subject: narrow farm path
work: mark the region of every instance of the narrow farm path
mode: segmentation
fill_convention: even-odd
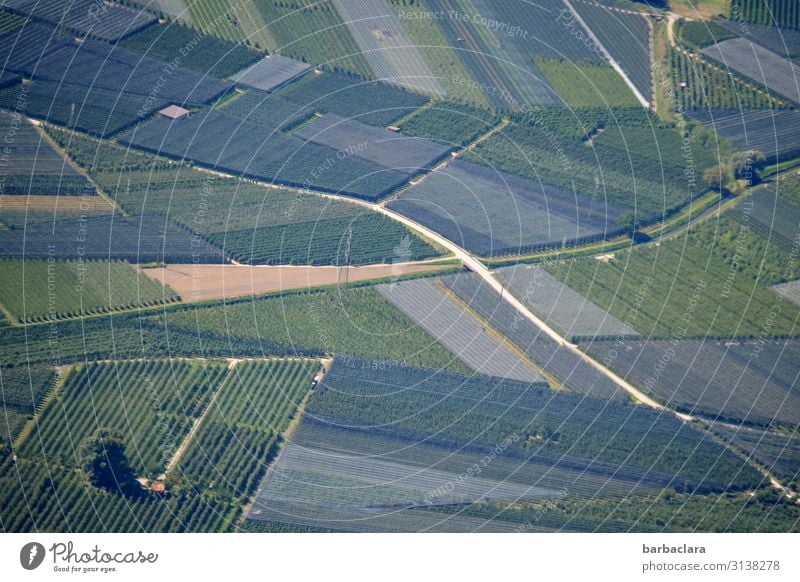
[[[592,40],[605,56],[607,61],[612,67],[621,77],[626,84],[632,91],[639,102],[645,109],[649,109],[650,104],[633,83],[619,64],[611,55],[581,16],[574,8],[569,0],[563,0],[575,19],[584,29]]]

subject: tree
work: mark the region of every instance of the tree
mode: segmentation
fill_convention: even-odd
[[[766,158],[763,153],[757,150],[752,150],[747,152],[738,152],[733,155],[731,159],[731,167],[735,178],[747,180],[751,185],[756,182],[758,178],[756,168],[762,165]]]
[[[126,455],[123,439],[116,431],[101,428],[85,440],[81,452],[81,466],[94,486],[127,496],[137,496],[141,494],[142,490],[130,465]]]
[[[621,214],[618,218],[618,222],[621,228],[632,234],[639,228],[639,221],[636,212],[632,211],[626,211]]]
[[[710,167],[705,170],[703,174],[703,180],[710,188],[719,192],[723,195],[729,193],[729,186],[733,180],[733,175],[729,166],[724,164]]]

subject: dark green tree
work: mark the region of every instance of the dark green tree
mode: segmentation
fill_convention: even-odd
[[[130,465],[125,452],[124,442],[120,434],[115,431],[107,429],[100,429],[86,439],[81,450],[81,466],[94,486],[116,493],[131,497],[141,495],[143,491]]]

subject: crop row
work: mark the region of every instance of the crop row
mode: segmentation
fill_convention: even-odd
[[[431,279],[418,279],[378,287],[378,291],[463,362],[478,373],[496,377],[532,382],[545,382],[533,369],[505,346],[496,338],[489,335],[479,321],[456,305],[437,286]]]
[[[406,177],[402,173],[386,169],[346,153],[277,132],[266,134],[260,126],[240,120],[218,110],[210,110],[176,122],[160,119],[139,127],[135,132],[120,139],[122,143],[154,153],[182,160],[192,160],[225,172],[301,187],[311,187],[337,193],[341,192],[368,199],[379,198],[403,181]]]
[[[335,218],[322,217],[312,221],[291,223],[269,227],[258,227],[215,233],[206,236],[208,241],[239,261],[250,264],[356,265],[427,259],[440,255],[437,250],[395,221],[385,216],[370,212]]]
[[[729,14],[732,21],[741,19],[753,23],[788,28],[800,29],[800,6],[793,0],[737,0],[730,5]]]
[[[443,96],[444,90],[423,59],[418,49],[412,42],[398,17],[385,0],[332,0],[333,5],[371,67],[374,77],[416,92],[436,96]]]
[[[93,0],[72,0],[65,6],[62,0],[7,0],[3,7],[23,15],[42,20],[52,24],[69,28],[81,33],[90,35],[104,40],[115,41],[155,21],[156,17],[143,9],[124,6],[114,3],[103,4],[101,10]]]
[[[124,262],[92,261],[49,261],[32,259],[23,261],[15,260],[0,260],[0,303],[22,322],[35,322],[139,306],[147,306],[170,302],[178,298],[175,293],[154,281]]]
[[[589,200],[580,200],[571,192],[466,162],[455,161],[429,175],[417,185],[403,192],[389,207],[416,220],[483,257],[525,252],[549,245],[558,246],[565,241],[582,240],[591,237],[602,238],[618,231],[620,210],[613,207],[603,207]]]
[[[186,482],[199,490],[208,489],[224,493],[234,499],[247,500],[257,486],[274,454],[279,440],[312,384],[313,377],[319,365],[312,361],[241,362],[233,368],[192,443],[185,453],[185,460],[176,467],[172,477]]]
[[[762,424],[777,423],[793,426],[800,422],[800,397],[794,391],[799,343],[795,340],[768,340],[758,344],[751,341],[686,340],[682,341],[651,341],[641,342],[625,340],[617,345],[597,342],[588,345],[587,349],[599,360],[610,360],[612,366],[631,382],[657,397],[671,407],[690,414],[699,414],[721,420],[731,420]]]
[[[122,435],[126,454],[137,476],[155,477],[164,469],[190,428],[192,421],[200,415],[225,374],[224,364],[162,360],[106,363],[93,363],[74,369],[54,399],[37,421],[35,431],[22,445],[20,455],[35,460],[40,459],[45,463],[71,467],[81,465],[81,449],[88,438],[101,429],[115,429]]]
[[[787,160],[800,153],[800,112],[792,109],[782,110],[742,111],[737,108],[726,110],[714,110],[692,115],[692,119],[699,121],[705,126],[713,128],[721,137],[730,141],[742,152],[756,151],[760,152],[771,160]]]
[[[84,219],[55,221],[51,224],[45,223],[30,224],[24,228],[0,230],[0,257],[17,258],[41,258],[45,257],[97,259],[123,259],[138,263],[155,261],[170,262],[220,262],[223,258],[222,253],[208,243],[193,236],[189,231],[173,225],[162,216],[150,215],[119,217],[113,216],[91,216]]]
[[[800,76],[800,68],[789,60],[782,57],[744,38],[737,38],[724,41],[703,49],[703,54],[719,63],[724,67],[729,68],[753,80],[760,86],[785,98],[800,104],[800,92],[794,80]]]

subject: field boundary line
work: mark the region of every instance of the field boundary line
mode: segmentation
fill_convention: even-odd
[[[117,204],[115,200],[108,195],[90,176],[88,170],[78,164],[68,155],[67,151],[58,144],[47,132],[42,129],[46,122],[41,122],[28,118],[28,121],[32,122],[41,136],[70,164],[72,165],[79,174],[83,176],[86,181],[94,187],[96,194],[107,201],[112,206],[112,214],[118,213],[124,217],[129,216],[122,207]],[[65,127],[55,126],[67,132],[75,133],[75,129],[71,130]],[[104,140],[97,140],[102,142]]]
[[[18,450],[36,426],[40,417],[54,399],[59,390],[63,387],[71,373],[77,365],[64,365],[55,367],[57,376],[51,387],[46,393],[40,403],[36,408],[32,416],[26,423],[12,442],[12,451]]]
[[[650,109],[650,104],[644,97],[638,89],[632,82],[619,64],[612,56],[599,39],[594,33],[585,21],[575,9],[569,0],[563,0],[565,4],[576,20],[586,31],[592,40],[604,55],[607,61],[611,66],[621,77],[626,84],[633,92],[635,96],[642,106],[646,109]]]
[[[286,428],[281,434],[277,435],[277,451],[275,455],[267,468],[256,490],[248,500],[242,507],[242,514],[239,520],[240,526],[246,520],[256,500],[260,494],[269,474],[278,463],[286,445],[289,441],[302,420],[308,402],[315,392],[317,387],[321,385],[333,362],[333,357],[317,358],[317,360],[323,369],[314,377],[314,383],[307,391],[289,422]]]
[[[184,453],[190,444],[209,412],[212,408],[217,398],[223,389],[228,383],[237,364],[242,360],[238,358],[226,358],[228,362],[226,372],[220,380],[217,388],[212,395],[200,416],[195,419],[189,431],[186,436],[177,448],[167,464],[163,473],[157,477],[156,481],[163,482],[170,473],[180,461]]]
[[[505,336],[465,302],[461,298],[439,281],[433,283],[448,299],[468,315],[478,322],[487,334],[494,339],[503,347],[508,350],[538,375],[542,377],[550,386],[553,390],[563,390],[565,386],[527,355],[520,347]]]

